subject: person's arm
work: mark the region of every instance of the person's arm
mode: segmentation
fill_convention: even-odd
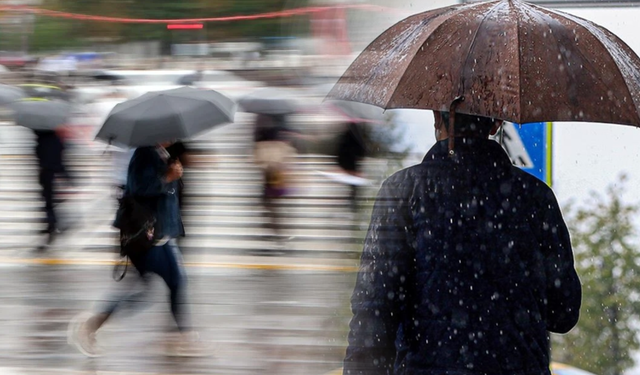
[[[149,149],[140,149],[136,151],[131,159],[128,170],[127,186],[130,194],[134,196],[145,197],[150,197],[165,194],[171,189],[174,188],[171,183],[172,181],[168,176],[168,167],[156,153],[155,149],[151,148]]]
[[[350,323],[349,344],[344,362],[343,375],[369,375],[386,374],[392,372],[396,356],[396,348],[395,343],[402,312],[402,304],[406,296],[408,286],[414,272],[414,256],[412,227],[408,206],[407,197],[402,197],[402,190],[400,186],[386,181],[378,194],[361,258],[361,264],[351,302],[353,317]]]
[[[549,189],[544,198],[544,203],[541,208],[542,212],[538,225],[542,225],[542,249],[544,256],[546,280],[546,294],[547,330],[557,333],[565,333],[572,329],[578,322],[581,303],[581,284],[574,267],[574,262],[570,236],[553,192]]]

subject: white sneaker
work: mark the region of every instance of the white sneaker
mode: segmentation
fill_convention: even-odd
[[[165,354],[170,357],[204,357],[212,355],[211,349],[201,341],[197,332],[189,332],[187,333],[171,333],[166,343],[166,349]]]
[[[74,317],[69,324],[67,335],[68,343],[73,346],[79,351],[87,357],[94,358],[102,356],[102,352],[98,347],[96,341],[96,331],[92,330],[88,327],[87,322],[93,315],[88,312],[83,312]]]

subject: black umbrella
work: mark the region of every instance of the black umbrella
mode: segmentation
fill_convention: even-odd
[[[59,126],[65,124],[68,120],[71,113],[71,105],[64,101],[57,100],[37,99],[30,98],[14,102],[11,106],[14,112],[14,119],[16,124],[22,126],[35,130],[53,130]]]
[[[297,112],[300,106],[294,98],[294,94],[285,90],[274,88],[263,88],[241,98],[238,102],[243,111],[256,114],[281,115],[291,114]]]
[[[111,143],[132,147],[150,146],[158,143],[181,139],[189,139],[217,125],[233,122],[236,109],[236,102],[216,91],[185,87],[181,88],[147,93],[137,98],[119,104],[111,111],[95,138]]]

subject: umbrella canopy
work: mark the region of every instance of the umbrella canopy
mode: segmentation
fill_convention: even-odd
[[[357,57],[331,92],[328,97],[367,103],[386,108],[429,109],[447,111],[457,97],[462,98],[455,109],[459,112],[497,118],[517,123],[548,121],[582,121],[624,124],[640,126],[640,59],[624,42],[607,30],[591,22],[569,14],[514,0],[501,0],[450,6],[413,15],[396,24],[380,35]]]
[[[29,97],[68,100],[70,95],[57,86],[42,84],[22,84],[17,86],[24,91]]]
[[[12,86],[0,84],[0,106],[10,104],[24,98],[28,95],[24,91],[19,88]]]
[[[243,111],[251,113],[260,114],[280,115],[289,114],[297,112],[299,107],[298,104],[294,98],[294,94],[285,90],[273,88],[265,88],[256,91],[248,95],[241,98],[238,102]]]
[[[339,113],[346,117],[348,121],[360,123],[384,123],[384,113],[381,108],[368,104],[353,101],[335,100],[331,100],[326,103]]]
[[[119,145],[132,147],[149,146],[159,143],[180,139],[189,139],[217,125],[233,122],[236,109],[236,104],[229,98],[216,91],[190,88],[189,87],[147,93],[137,98],[116,105],[110,113],[95,138]]]
[[[53,130],[67,122],[71,113],[71,105],[65,101],[41,99],[33,99],[29,99],[21,100],[12,104],[12,108],[14,112],[14,119],[16,124],[35,130]]]

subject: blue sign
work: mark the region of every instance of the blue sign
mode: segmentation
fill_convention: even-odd
[[[502,134],[496,137],[500,142],[509,155],[514,165],[533,175],[551,186],[552,182],[552,124],[549,122],[531,123],[522,125],[507,123],[503,124]]]

